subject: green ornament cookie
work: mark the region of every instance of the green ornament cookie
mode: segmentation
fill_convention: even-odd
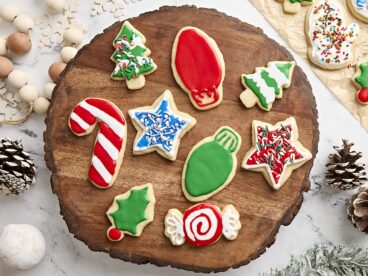
[[[234,176],[237,165],[237,160],[236,156],[241,144],[241,136],[231,128],[227,126],[223,126],[214,135],[204,139],[195,145],[189,154],[183,169],[182,182],[182,189],[186,198],[190,201],[194,202],[198,202],[206,200],[226,187],[230,183]]]
[[[112,241],[119,241],[124,238],[124,233],[133,236],[140,236],[145,226],[154,220],[154,211],[155,199],[153,189],[151,184],[146,184],[144,185],[134,187],[127,192],[123,194],[116,196],[113,203],[110,207],[106,214],[112,225],[107,232],[107,237]]]

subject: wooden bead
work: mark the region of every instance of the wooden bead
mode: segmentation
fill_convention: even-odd
[[[31,85],[26,85],[22,87],[21,87],[19,91],[19,95],[21,99],[25,102],[29,103],[34,101],[38,98],[39,94],[37,88]]]
[[[0,37],[0,56],[2,56],[6,55],[8,50],[6,45],[7,43],[6,39],[4,37]]]
[[[17,55],[22,55],[26,54],[30,51],[32,47],[32,43],[28,35],[19,32],[15,32],[8,37],[7,42],[7,47],[9,51]]]
[[[8,58],[1,56],[0,57],[0,78],[6,78],[10,73],[13,69],[13,64]]]
[[[67,63],[75,57],[78,51],[77,49],[69,46],[67,46],[62,49],[60,53],[61,58],[63,61],[63,62]]]
[[[63,38],[66,43],[70,45],[79,45],[83,40],[83,35],[82,31],[81,31],[77,29],[72,28],[67,30],[66,30],[63,35]]]
[[[64,8],[65,5],[64,0],[46,0],[47,9],[50,13],[54,14],[63,12]]]
[[[28,34],[30,30],[34,27],[34,21],[30,16],[24,15],[19,15],[14,19],[13,23],[17,31]]]
[[[15,87],[15,88],[19,88],[18,89],[22,87],[28,83],[28,78],[26,74],[22,71],[18,70],[13,70],[8,76],[8,83]]]
[[[47,99],[51,99],[52,98],[52,94],[54,89],[56,85],[56,84],[52,82],[47,82],[49,83],[46,83],[43,90],[43,94]]]
[[[19,12],[18,8],[16,6],[8,4],[6,4],[0,7],[0,17],[4,20],[10,22],[11,22],[15,19],[14,18],[18,16]]]
[[[49,100],[44,97],[39,97],[34,101],[33,106],[33,111],[38,114],[45,114],[48,109],[50,103]]]
[[[53,64],[50,67],[48,72],[51,79],[52,80],[55,82],[57,82],[58,79],[61,73],[62,73],[66,66],[66,63],[62,62],[57,62]]]

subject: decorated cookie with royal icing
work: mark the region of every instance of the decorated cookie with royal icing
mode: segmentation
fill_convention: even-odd
[[[106,214],[112,225],[107,232],[108,239],[112,241],[119,241],[124,238],[125,234],[133,236],[140,236],[144,228],[153,221],[154,217],[155,198],[153,188],[151,184],[146,184],[144,185],[134,187],[127,192],[123,194],[116,196],[112,204],[106,213]]]
[[[362,21],[366,23],[368,23],[368,1],[366,0],[347,0],[347,3],[350,10],[353,14],[356,17]]]
[[[293,170],[298,168],[312,158],[312,154],[298,141],[298,130],[295,118],[291,117],[283,121],[279,122],[274,125],[260,121],[254,120],[252,126],[252,133],[253,145],[244,158],[242,163],[242,167],[248,170],[259,172],[261,172],[271,187],[277,190],[287,181]]]
[[[235,171],[237,166],[237,160],[236,155],[240,147],[242,141],[240,135],[230,127],[224,126],[217,130],[214,135],[203,139],[194,146],[188,155],[187,159],[184,166],[182,178],[182,189],[185,196],[189,201],[196,202],[204,201],[217,193],[226,187],[232,180],[235,175]]]
[[[357,64],[357,71],[352,80],[357,88],[359,89],[356,94],[356,97],[359,103],[366,105],[368,104],[368,57],[367,57],[361,61]]]
[[[243,104],[248,108],[254,107],[257,103],[260,108],[269,111],[272,107],[272,105],[276,99],[281,99],[283,94],[283,89],[290,87],[293,72],[295,67],[295,61],[274,61],[268,63],[267,67],[257,67],[254,74],[243,74],[241,77],[241,81],[246,90],[241,93],[240,98]]]
[[[181,138],[196,124],[196,120],[188,114],[179,111],[176,106],[172,93],[167,89],[151,106],[142,107],[135,109],[129,110],[129,114],[132,120],[133,124],[137,130],[137,135],[134,142],[133,154],[142,155],[155,151],[167,159],[174,161],[176,158]]]
[[[311,5],[312,4],[314,0],[277,0],[278,2],[282,2],[283,4],[283,9],[285,13],[295,14],[299,12],[301,8],[301,6]]]
[[[309,45],[308,50],[308,57],[314,64],[323,69],[327,69],[331,70],[344,68],[352,63],[354,59],[355,43],[357,40],[359,33],[359,25],[355,23],[349,24],[343,9],[336,1],[328,0],[316,0],[309,10],[307,14],[305,26],[307,40]]]
[[[70,115],[68,123],[71,130],[76,136],[84,136],[90,134],[93,130],[99,121],[99,130],[93,151],[93,154],[88,175],[90,181],[98,188],[108,188],[112,186],[115,181],[121,166],[126,145],[127,135],[126,121],[122,112],[115,104],[107,100],[99,98],[87,98],[76,105]]]
[[[174,246],[180,246],[186,242],[198,247],[208,246],[216,242],[222,235],[229,240],[234,240],[237,238],[239,230],[241,229],[240,217],[238,212],[233,205],[226,205],[222,211],[215,205],[203,203],[199,203],[186,210],[183,215],[178,209],[170,209],[165,218],[165,236],[169,238],[171,242]]]
[[[175,79],[180,86],[188,95],[193,105],[200,110],[204,110],[213,108],[220,104],[223,98],[223,89],[222,85],[225,75],[225,65],[223,57],[215,41],[200,29],[193,27],[184,27],[179,32],[176,37],[173,47],[172,54],[172,68]]]
[[[116,64],[116,66],[111,76],[112,79],[117,80],[126,80],[128,89],[135,90],[142,88],[145,84],[145,76],[154,72],[158,68],[150,56],[151,52],[145,45],[146,39],[143,34],[136,29],[127,21],[125,21],[120,31],[113,42],[113,47],[116,49],[111,58]]]

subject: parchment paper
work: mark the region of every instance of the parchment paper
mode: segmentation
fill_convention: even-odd
[[[355,72],[355,64],[367,54],[368,48],[368,24],[364,23],[352,15],[346,3],[346,0],[336,0],[345,10],[346,17],[349,23],[354,22],[359,24],[360,28],[359,40],[355,43],[356,47],[355,51],[356,59],[355,63],[350,66],[343,69],[330,71],[319,69],[308,60],[307,55],[307,43],[304,30],[306,14],[308,10],[311,6],[303,6],[300,12],[292,15],[284,13],[283,8],[283,4],[274,0],[250,0],[254,6],[258,9],[288,44],[296,53],[309,62],[314,72],[330,90],[360,122],[364,129],[368,132],[368,105],[362,105],[356,101],[356,95],[357,89],[353,84],[351,79]]]

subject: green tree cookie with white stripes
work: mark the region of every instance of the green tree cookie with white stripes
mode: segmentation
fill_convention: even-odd
[[[296,64],[294,61],[274,61],[268,63],[267,67],[257,67],[254,74],[243,74],[241,77],[241,82],[246,89],[241,93],[240,98],[242,102],[247,108],[253,108],[257,103],[259,107],[267,111],[271,110],[273,104],[276,99],[281,99],[283,94],[283,89],[288,88],[291,84],[292,75]]]
[[[301,6],[310,5],[312,4],[314,0],[276,0],[283,3],[283,9],[285,13],[294,14],[298,13],[300,11],[301,7]]]

